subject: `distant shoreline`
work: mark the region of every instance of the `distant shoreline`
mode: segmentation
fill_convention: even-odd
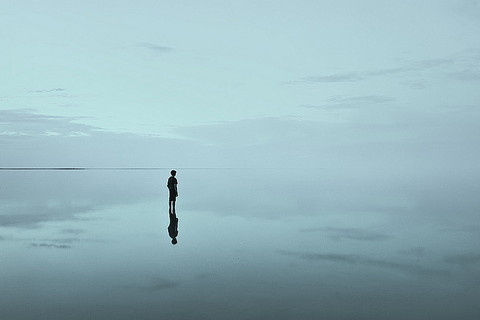
[[[171,168],[163,167],[0,167],[0,171],[69,171],[100,170],[138,170],[142,171],[155,170],[171,170]],[[226,168],[228,167],[218,168],[206,167],[202,168],[175,168],[178,170],[236,170],[253,169],[257,168]]]

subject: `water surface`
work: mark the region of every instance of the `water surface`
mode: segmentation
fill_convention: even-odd
[[[172,245],[167,229],[169,222],[166,182],[169,170],[135,171],[0,171],[0,314],[3,319],[162,319],[168,317],[179,319],[474,319],[480,317],[480,263],[479,178],[471,175],[403,174],[367,174],[354,171],[318,169],[301,172],[294,170],[178,170],[179,196],[177,205],[178,229],[178,244]]]

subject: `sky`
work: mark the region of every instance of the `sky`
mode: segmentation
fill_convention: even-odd
[[[480,78],[480,0],[381,1],[377,0],[306,1],[105,1],[0,1],[0,167],[75,166],[194,167],[342,167],[404,172],[418,169],[443,171],[455,168],[470,171],[478,169]]]

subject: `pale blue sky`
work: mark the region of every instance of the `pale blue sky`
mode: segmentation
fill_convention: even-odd
[[[480,89],[480,0],[388,1],[131,1],[2,1],[0,5],[0,140],[4,143],[0,166],[94,164],[124,157],[121,151],[133,138],[137,156],[121,164],[166,165],[182,165],[255,166],[261,163],[314,166],[344,162],[377,160],[407,164],[420,156],[427,164],[433,158],[448,158],[449,163],[468,164],[477,156],[467,153],[478,146]],[[89,161],[83,156],[91,150],[111,150],[102,156],[89,154]],[[166,149],[177,155],[164,163]]]

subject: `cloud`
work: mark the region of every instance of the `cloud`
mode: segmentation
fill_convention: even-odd
[[[55,89],[39,90],[32,90],[28,91],[26,95],[12,95],[0,97],[0,101],[4,100],[5,101],[18,100],[16,99],[22,100],[26,99],[27,101],[31,101],[31,99],[45,99],[45,100],[53,98],[58,99],[56,98],[66,99],[77,98],[81,96],[75,96],[71,94],[61,93],[67,89],[59,88],[53,88]],[[69,104],[64,104],[60,106],[74,106],[76,105],[71,103]],[[27,108],[23,110],[28,110]]]
[[[145,43],[141,43],[137,46],[145,48],[157,54],[162,54],[167,53],[173,51],[173,48],[156,44],[147,42],[143,42]]]
[[[112,207],[117,205],[130,204],[149,199],[157,199],[161,194],[159,189],[163,182],[158,181],[158,177],[151,172],[107,171],[98,172],[94,171],[39,172],[3,171],[0,183],[2,211],[0,213],[0,226],[4,227],[27,228],[33,228],[40,227],[44,222],[57,221],[82,220],[84,215],[94,211]],[[56,243],[60,242],[70,244],[77,241],[76,236],[68,236],[64,239],[52,240]],[[68,229],[61,232],[65,234],[76,235],[82,232],[82,230]],[[164,174],[168,177],[166,169]]]
[[[66,89],[62,88],[55,88],[51,89],[41,90],[36,90],[28,91],[31,93],[48,93],[57,92],[66,91]]]
[[[421,277],[428,276],[439,276],[444,277],[450,273],[446,270],[436,269],[414,264],[408,264],[377,259],[373,259],[363,255],[327,253],[303,253],[280,250],[279,253],[283,255],[295,257],[304,260],[312,262],[331,262],[352,265],[361,265],[381,268],[389,270],[398,271],[407,274]]]
[[[218,194],[214,212],[259,214],[263,209],[266,216],[277,217],[302,205],[303,214],[315,214],[319,212],[388,212],[392,214],[408,214],[415,205],[416,218],[430,219],[434,215],[440,219],[455,219],[450,213],[461,211],[463,215],[475,215],[478,207],[476,161],[479,132],[478,117],[469,113],[394,113],[390,108],[387,120],[378,117],[365,108],[368,118],[365,122],[334,123],[287,117],[272,117],[220,122],[194,126],[174,127],[171,132],[175,139],[108,132],[74,122],[74,118],[40,115],[34,112],[3,113],[12,131],[29,134],[29,136],[1,136],[0,167],[119,167],[300,168],[307,173],[311,168],[328,168],[320,173],[316,170],[311,176],[312,180],[319,175],[328,180],[331,171],[335,178],[331,183],[319,185],[305,177],[292,176],[288,173],[269,175],[267,180],[261,179],[251,186],[256,172],[243,171],[232,186],[231,175],[224,172],[212,172],[212,179],[201,176],[190,184],[189,207],[201,210],[211,210],[211,199],[197,190],[213,188]],[[43,221],[72,218],[77,214],[105,206],[132,202],[151,197],[158,197],[158,183],[150,172],[121,173],[88,171],[48,173],[49,188],[46,188],[40,174],[2,171],[2,198],[13,203],[0,219],[4,225],[31,226]],[[351,103],[355,101],[381,101],[377,96],[333,97],[336,103]],[[284,181],[295,181],[306,188],[294,195],[296,203],[291,200],[291,186]],[[342,239],[369,237],[365,234],[346,232],[337,234]],[[86,136],[71,136],[71,126],[77,127]],[[46,128],[56,128],[59,135],[43,135]],[[27,195],[30,200],[26,209],[18,205]],[[424,190],[431,184],[438,185],[437,189],[425,194]],[[64,177],[68,174],[71,180],[65,189]],[[275,191],[267,197],[262,188]],[[370,192],[375,192],[377,201],[372,201]],[[392,187],[397,192],[392,201]],[[84,185],[97,187],[86,190]],[[334,174],[339,167],[342,174]],[[52,196],[55,202],[47,203]],[[456,167],[454,174],[449,168]],[[132,191],[131,185],[139,186]]]
[[[127,289],[129,290],[133,290],[148,293],[155,293],[171,289],[180,286],[180,283],[178,282],[167,279],[159,278],[155,278],[157,279],[153,279],[150,283],[142,285],[128,285],[123,287]]]
[[[418,247],[414,247],[409,249],[404,250],[400,250],[399,253],[404,255],[407,256],[413,257],[418,259],[420,258],[424,258],[426,255],[426,251],[425,247],[419,246]]]
[[[480,226],[470,225],[466,226],[460,227],[449,227],[444,230],[444,231],[454,233],[465,233],[472,236],[479,237],[480,239]]]
[[[413,80],[406,80],[399,83],[403,85],[409,87],[413,89],[420,90],[427,88],[426,81],[423,79],[417,79]]]
[[[203,125],[173,128],[173,132],[180,137],[203,145],[204,151],[215,155],[213,160],[235,164],[241,167],[268,167],[273,166],[312,167],[334,166],[341,163],[342,167],[357,167],[363,171],[373,169],[377,172],[383,168],[395,167],[394,172],[401,170],[421,172],[454,165],[458,168],[467,169],[475,164],[474,159],[479,154],[476,146],[479,141],[478,113],[470,112],[461,113],[445,112],[434,113],[383,107],[382,101],[391,101],[395,98],[368,95],[353,97],[344,96],[330,98],[328,106],[345,108],[369,102],[382,108],[385,112],[378,112],[380,108],[365,108],[356,114],[357,120],[342,122],[313,121],[291,117],[273,117],[211,123]]]
[[[445,258],[444,261],[449,264],[455,265],[463,267],[467,267],[475,265],[480,265],[480,253],[463,253],[465,254],[461,254],[451,255]]]
[[[74,244],[81,243],[89,242],[98,243],[102,241],[100,240],[91,239],[73,238],[60,238],[58,239],[46,239],[33,242],[29,243],[31,247],[46,248],[64,249],[68,249],[72,248]]]
[[[3,150],[11,150],[0,154],[0,167],[89,167],[150,167],[191,166],[198,159],[199,145],[185,139],[140,135],[124,133],[109,132],[93,126],[81,123],[85,118],[81,117],[65,117],[40,114],[30,108],[21,110],[0,110],[0,138]]]
[[[452,79],[467,82],[479,82],[480,80],[480,71],[476,70],[462,70],[464,71],[460,71],[447,74]]]
[[[60,244],[42,243],[31,243],[30,245],[31,247],[40,248],[47,248],[64,249],[70,249],[72,246],[64,244]]]
[[[395,98],[382,95],[365,95],[363,96],[337,96],[326,99],[324,104],[316,105],[302,105],[299,107],[314,109],[325,109],[329,110],[342,109],[347,109],[354,108],[362,106],[378,104],[393,102],[397,99]]]
[[[25,201],[21,204],[13,204],[5,203],[5,208],[1,214],[0,212],[0,226],[13,227],[20,227],[29,228],[37,226],[40,223],[47,221],[57,221],[74,219],[77,214],[83,213],[87,213],[93,210],[95,206],[89,205],[76,205],[68,202],[68,200],[62,203],[58,203],[54,205],[48,204],[48,200],[52,201],[53,199],[46,199],[44,203],[39,203],[37,199],[34,199],[32,203]]]
[[[100,128],[80,123],[84,118],[52,116],[37,113],[33,110],[0,110],[0,139],[4,150],[12,150],[0,153],[0,166],[99,167],[170,167],[227,167],[292,166],[320,166],[341,159],[342,163],[359,161],[358,156],[367,157],[369,162],[386,164],[385,156],[391,155],[390,163],[397,163],[408,155],[414,156],[417,165],[423,154],[429,157],[434,150],[443,154],[433,154],[436,159],[440,158],[444,161],[458,155],[475,154],[471,147],[476,144],[478,128],[474,115],[463,113],[454,114],[402,113],[390,108],[383,113],[367,108],[362,111],[363,121],[342,123],[306,120],[293,117],[270,117],[218,122],[201,125],[171,127],[171,135],[177,138],[166,138],[107,132]],[[379,95],[334,96],[314,108],[351,108],[355,106],[382,106],[396,100],[394,97]],[[447,148],[451,145],[456,151],[464,146],[469,152],[453,153]],[[422,143],[429,143],[428,152],[422,147]]]
[[[329,99],[328,100],[328,101],[340,104],[373,104],[389,102],[396,100],[395,98],[385,96],[381,95],[366,95],[362,96],[336,96]]]
[[[119,205],[135,203],[147,199],[155,199],[161,195],[160,187],[164,184],[157,179],[163,174],[168,177],[167,170],[163,173],[156,171],[115,171],[111,170],[105,171],[14,171],[2,170],[0,182],[0,201],[2,209],[0,213],[0,226],[18,228],[34,228],[41,227],[44,222],[55,221],[72,221],[82,219],[85,214]],[[96,156],[89,153],[91,146],[76,146],[76,143],[92,143],[88,141],[69,142],[70,138],[66,138],[65,143],[54,147],[45,142],[33,140],[39,145],[33,146],[20,144],[23,153],[16,152],[18,157],[29,157],[33,163],[40,161],[41,153],[34,149],[38,147],[52,158],[60,158],[63,152],[84,163],[88,161],[101,162],[92,158]],[[83,231],[74,229],[65,229],[62,234],[77,235]],[[68,143],[73,144],[72,154],[66,150]],[[106,146],[101,143],[97,148],[106,152]],[[69,241],[76,236],[68,236],[61,241]],[[59,160],[55,159],[50,161],[67,161],[67,157],[63,157]],[[100,153],[100,159],[108,156]],[[57,137],[50,137],[47,139],[60,139]],[[82,155],[87,157],[81,159],[77,158]],[[18,146],[18,142],[13,145]]]
[[[476,0],[464,0],[458,2],[455,7],[455,11],[461,15],[465,17],[474,20],[476,23],[480,17],[480,1]]]
[[[212,155],[199,143],[177,138],[165,138],[103,131],[99,128],[75,122],[84,119],[77,117],[64,117],[39,114],[34,110],[0,110],[0,140],[2,147],[0,154],[0,167],[157,167],[178,168],[185,167],[212,166]],[[90,171],[86,170],[46,172],[39,174],[30,172],[2,170],[0,184],[1,197],[3,210],[0,214],[0,226],[26,228],[39,227],[43,222],[81,219],[81,215],[96,210],[121,204],[128,204],[159,197],[158,171],[154,173],[146,171],[124,171],[120,173],[113,171]]]
[[[363,77],[357,74],[353,73],[346,73],[344,74],[337,74],[322,76],[315,76],[305,77],[301,79],[303,82],[322,83],[326,83],[347,82],[354,82],[363,80]]]
[[[428,60],[415,61],[410,63],[399,67],[382,69],[369,71],[365,72],[365,76],[379,76],[392,75],[413,72],[417,72],[432,69],[439,67],[453,64],[454,60],[452,59],[432,59]]]
[[[266,117],[264,118],[248,119],[236,121],[215,122],[210,124],[184,127],[175,127],[174,132],[179,135],[186,138],[193,138],[204,143],[217,145],[221,144],[226,146],[230,145],[238,147],[260,145],[280,139],[284,139],[290,136],[299,136],[303,137],[305,133],[293,130],[301,121],[286,117]],[[308,130],[309,125],[305,122],[303,127]]]
[[[188,210],[206,211],[221,215],[259,216],[273,218],[284,216],[288,212],[298,212],[303,215],[329,214],[333,215],[344,212],[363,214],[368,213],[386,214],[402,223],[410,218],[414,221],[456,221],[460,218],[478,215],[478,170],[472,167],[479,151],[472,147],[478,143],[478,119],[468,114],[438,114],[400,115],[391,123],[379,123],[371,119],[365,123],[333,123],[303,120],[290,117],[262,118],[174,128],[172,134],[180,138],[172,139],[107,132],[88,127],[83,128],[90,136],[74,137],[67,134],[52,136],[31,136],[27,138],[3,137],[0,166],[93,167],[197,167],[290,168],[282,171],[269,170],[211,171],[207,174],[193,170],[184,174],[189,179],[181,193],[188,195],[183,203]],[[164,185],[162,175],[169,172],[103,172],[85,170],[81,171],[36,172],[2,171],[0,183],[3,210],[0,214],[0,225],[29,228],[38,226],[45,221],[80,219],[84,213],[117,205],[158,198]],[[329,229],[327,235],[341,240],[381,241],[384,234],[359,230]],[[32,119],[39,118],[43,125],[62,123],[68,126],[72,118],[33,114],[13,117],[20,131]],[[207,190],[215,190],[215,202]]]
[[[386,240],[391,238],[391,236],[382,233],[374,232],[362,229],[356,228],[338,228],[329,227],[325,228],[310,228],[299,230],[302,232],[325,232],[331,238],[335,240],[349,240],[372,241],[381,241]]]
[[[81,117],[67,117],[47,115],[36,113],[36,111],[32,109],[21,109],[19,110],[0,110],[0,139],[13,137],[24,138],[34,136],[47,136],[56,135],[69,136],[88,135],[94,131],[101,129],[99,128],[74,122],[85,118]]]
[[[452,64],[454,59],[431,59],[429,60],[425,60],[415,61],[398,67],[388,68],[358,72],[344,73],[305,77],[296,82],[316,83],[324,83],[347,82],[353,82],[362,81],[370,78],[394,75],[403,74],[428,70]]]
[[[62,233],[67,234],[77,235],[81,234],[85,232],[85,230],[80,229],[68,228],[70,229],[66,229],[62,230]]]

